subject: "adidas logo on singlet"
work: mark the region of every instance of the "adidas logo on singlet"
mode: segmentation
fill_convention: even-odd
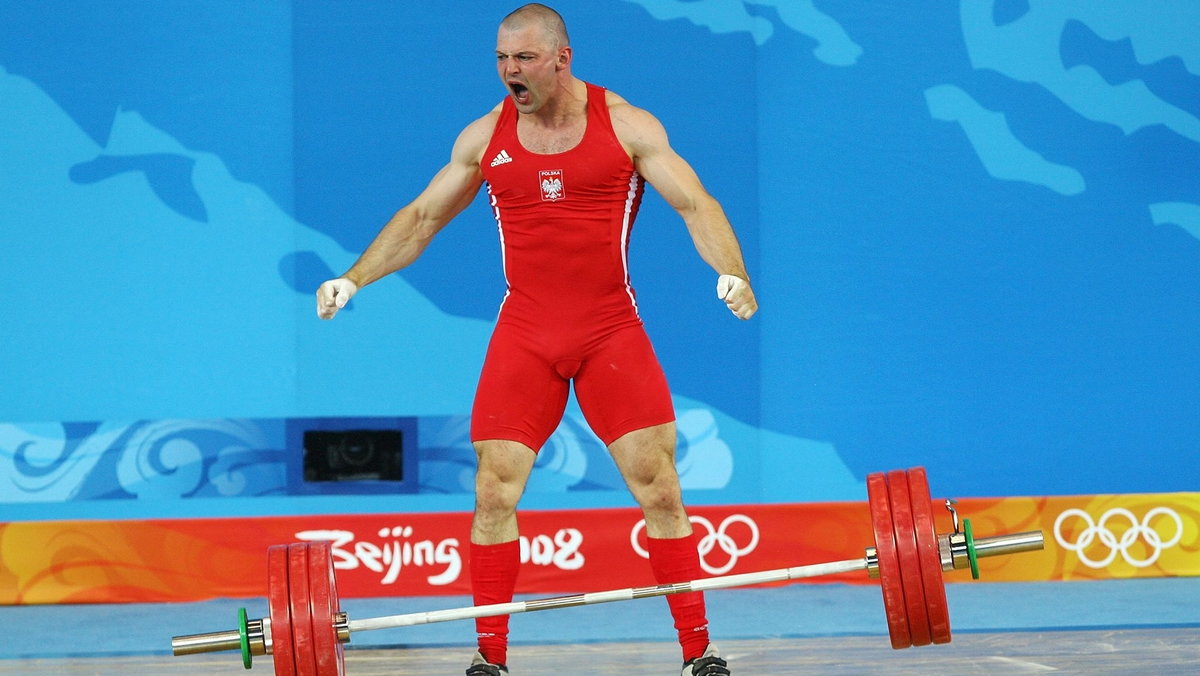
[[[499,165],[512,162],[513,158],[508,154],[506,150],[502,149],[493,159],[490,164],[491,167],[495,167]]]

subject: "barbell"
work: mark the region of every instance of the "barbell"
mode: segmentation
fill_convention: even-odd
[[[1040,550],[1045,546],[1042,531],[975,538],[968,518],[960,522],[952,500],[944,501],[953,518],[953,533],[936,534],[933,504],[924,468],[870,474],[867,478],[868,503],[875,546],[867,547],[862,558],[625,589],[354,620],[340,609],[329,542],[303,542],[269,547],[267,560],[269,617],[250,620],[244,608],[239,609],[237,630],[172,637],[174,655],[240,650],[244,667],[250,669],[253,657],[271,654],[277,676],[341,676],[344,672],[344,647],[354,632],[512,614],[794,580],[861,571],[880,581],[891,646],[897,649],[950,642],[952,636],[942,571],[971,568],[973,578],[978,578],[977,558]]]

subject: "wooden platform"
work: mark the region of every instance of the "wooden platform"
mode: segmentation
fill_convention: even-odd
[[[847,675],[874,674],[984,674],[989,675],[1058,673],[1075,674],[1196,674],[1200,665],[1200,628],[984,633],[959,634],[950,645],[891,651],[884,636],[857,637],[738,640],[720,643],[736,676],[795,674]],[[512,647],[509,654],[514,676],[554,675],[567,673],[601,676],[678,675],[678,646],[664,643],[598,643]],[[269,658],[256,659],[253,671],[245,672],[236,652],[184,657],[156,656],[22,660],[0,660],[0,674],[122,676],[131,674],[196,675],[274,674]],[[346,655],[347,676],[389,675],[456,676],[462,674],[471,651],[470,647],[349,650]]]

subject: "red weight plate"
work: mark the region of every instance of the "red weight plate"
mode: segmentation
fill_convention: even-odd
[[[892,647],[898,649],[910,647],[912,643],[907,612],[896,551],[887,483],[883,473],[869,474],[867,480],[868,501],[878,560],[881,586]]]
[[[276,676],[296,676],[295,657],[293,650],[289,591],[288,549],[284,544],[268,548],[268,600],[272,638],[272,658]]]
[[[308,574],[308,543],[295,543],[288,546],[289,594],[292,617],[292,638],[295,656],[297,676],[318,676],[313,631]]]
[[[344,676],[344,659],[333,618],[338,606],[334,582],[333,567],[329,542],[313,542],[308,545],[308,570],[314,646],[318,675],[323,676]]]
[[[943,644],[951,641],[950,622],[934,515],[929,486],[924,468],[918,467],[909,470],[908,475],[918,555],[920,561],[926,605],[933,643]]]
[[[907,474],[905,470],[895,470],[887,474],[887,482],[891,504],[894,530],[898,559],[913,646],[926,646],[932,641],[926,606],[920,562],[917,552],[917,546],[912,511],[912,503],[908,485]]]

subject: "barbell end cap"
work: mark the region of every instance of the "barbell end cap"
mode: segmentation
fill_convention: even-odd
[[[1045,537],[1041,530],[975,538],[972,532],[972,547],[968,549],[966,533],[952,533],[939,536],[939,544],[942,556],[942,567],[944,571],[959,570],[972,567],[972,548],[974,559],[1045,550]]]
[[[266,621],[262,619],[247,620],[245,633],[240,629],[225,631],[173,636],[171,642],[173,655],[177,656],[218,652],[243,650],[243,635],[246,639],[248,644],[247,649],[250,655],[259,656],[269,654],[265,637],[264,625]]]
[[[241,635],[238,630],[176,636],[172,637],[172,653],[176,656],[226,651],[240,650],[241,644]]]

